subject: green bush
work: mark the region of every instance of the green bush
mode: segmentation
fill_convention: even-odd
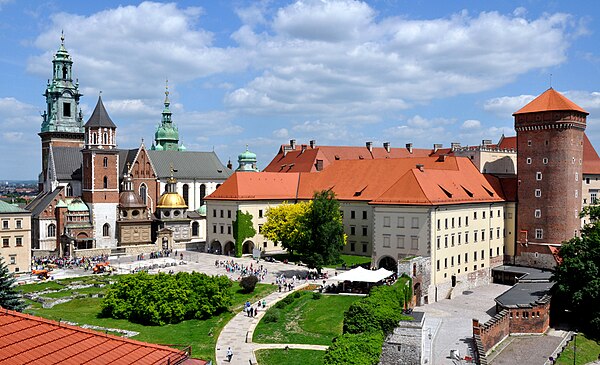
[[[258,282],[258,278],[254,275],[250,275],[242,278],[239,284],[242,289],[243,289],[244,293],[249,293],[253,292]]]
[[[118,319],[127,319],[133,322],[150,325],[163,325],[169,323],[178,323],[186,319],[205,319],[225,311],[231,305],[232,295],[229,290],[232,284],[230,280],[223,276],[210,276],[196,272],[190,273],[181,272],[175,275],[160,274],[152,275],[143,272],[133,275],[128,275],[117,282],[108,290],[101,304],[101,315]]]
[[[279,318],[279,312],[273,311],[275,310],[271,310],[267,312],[264,317],[263,320],[265,323],[273,323],[278,322]]]
[[[332,344],[328,349],[324,357],[324,365],[373,365],[378,364],[382,349],[384,337],[380,331],[355,334],[344,334],[334,340]]]
[[[292,294],[293,298],[293,299],[297,299],[301,297],[302,294],[299,292],[297,291]]]
[[[314,292],[312,295],[312,299],[317,300],[321,299],[322,298],[322,294],[318,292]]]

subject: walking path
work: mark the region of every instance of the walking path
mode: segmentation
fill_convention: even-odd
[[[260,320],[265,314],[266,308],[260,308],[256,317],[248,317],[245,312],[241,311],[234,316],[225,326],[218,337],[215,351],[216,355],[215,363],[218,365],[233,364],[247,365],[252,364],[257,364],[254,351],[260,349],[283,349],[287,347],[291,349],[326,350],[329,346],[302,344],[257,344],[252,342],[253,333]],[[304,287],[309,284],[303,284],[297,286],[294,291],[275,292],[270,294],[264,298],[268,308],[277,302],[295,291]],[[230,346],[234,354],[230,363],[226,360],[227,350]],[[258,301],[257,301],[251,305],[256,308]]]

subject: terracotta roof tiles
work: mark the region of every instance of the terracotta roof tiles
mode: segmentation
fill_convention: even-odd
[[[550,88],[522,108],[512,114],[514,115],[547,111],[565,111],[569,110],[578,111],[582,113],[589,114],[589,113],[561,94],[552,88]]]

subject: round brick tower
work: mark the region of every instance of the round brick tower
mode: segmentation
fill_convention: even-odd
[[[582,206],[581,189],[584,130],[586,126],[586,117],[589,113],[556,91],[550,88],[514,114],[517,139],[518,204],[517,211],[517,256],[515,261],[520,264],[538,267],[554,267],[556,263],[554,256],[556,249],[562,242],[570,239],[579,233],[581,222],[579,215]]]

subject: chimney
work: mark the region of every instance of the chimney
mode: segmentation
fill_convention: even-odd
[[[451,145],[451,150],[454,151],[460,148],[461,146],[462,145],[458,142],[452,142]]]
[[[295,139],[291,139],[290,141],[290,145],[291,149],[295,149],[296,145],[296,141]]]
[[[483,146],[490,145],[492,144],[492,140],[484,139],[483,141],[482,139],[482,144]]]
[[[418,171],[424,172],[424,165],[422,164],[416,164],[416,168],[420,170]]]
[[[438,162],[442,162],[446,161],[446,159],[447,155],[443,154],[439,155],[439,156],[437,160]]]
[[[316,145],[316,141],[314,140],[310,140],[309,143],[311,149],[314,149]]]
[[[372,152],[372,142],[366,142],[366,148],[370,151],[368,152]]]
[[[306,144],[302,144],[301,147],[301,154],[305,152],[307,148],[307,145]]]
[[[443,147],[443,144],[433,144],[433,150],[434,154],[436,152]]]
[[[317,159],[316,162],[316,170],[318,171],[322,171],[323,169],[323,160],[321,159]]]
[[[391,148],[390,147],[390,142],[385,142],[384,141],[383,146],[387,153],[390,153]]]
[[[406,150],[407,148],[408,152],[412,154],[413,150],[413,144],[411,143],[407,143],[406,146]]]

